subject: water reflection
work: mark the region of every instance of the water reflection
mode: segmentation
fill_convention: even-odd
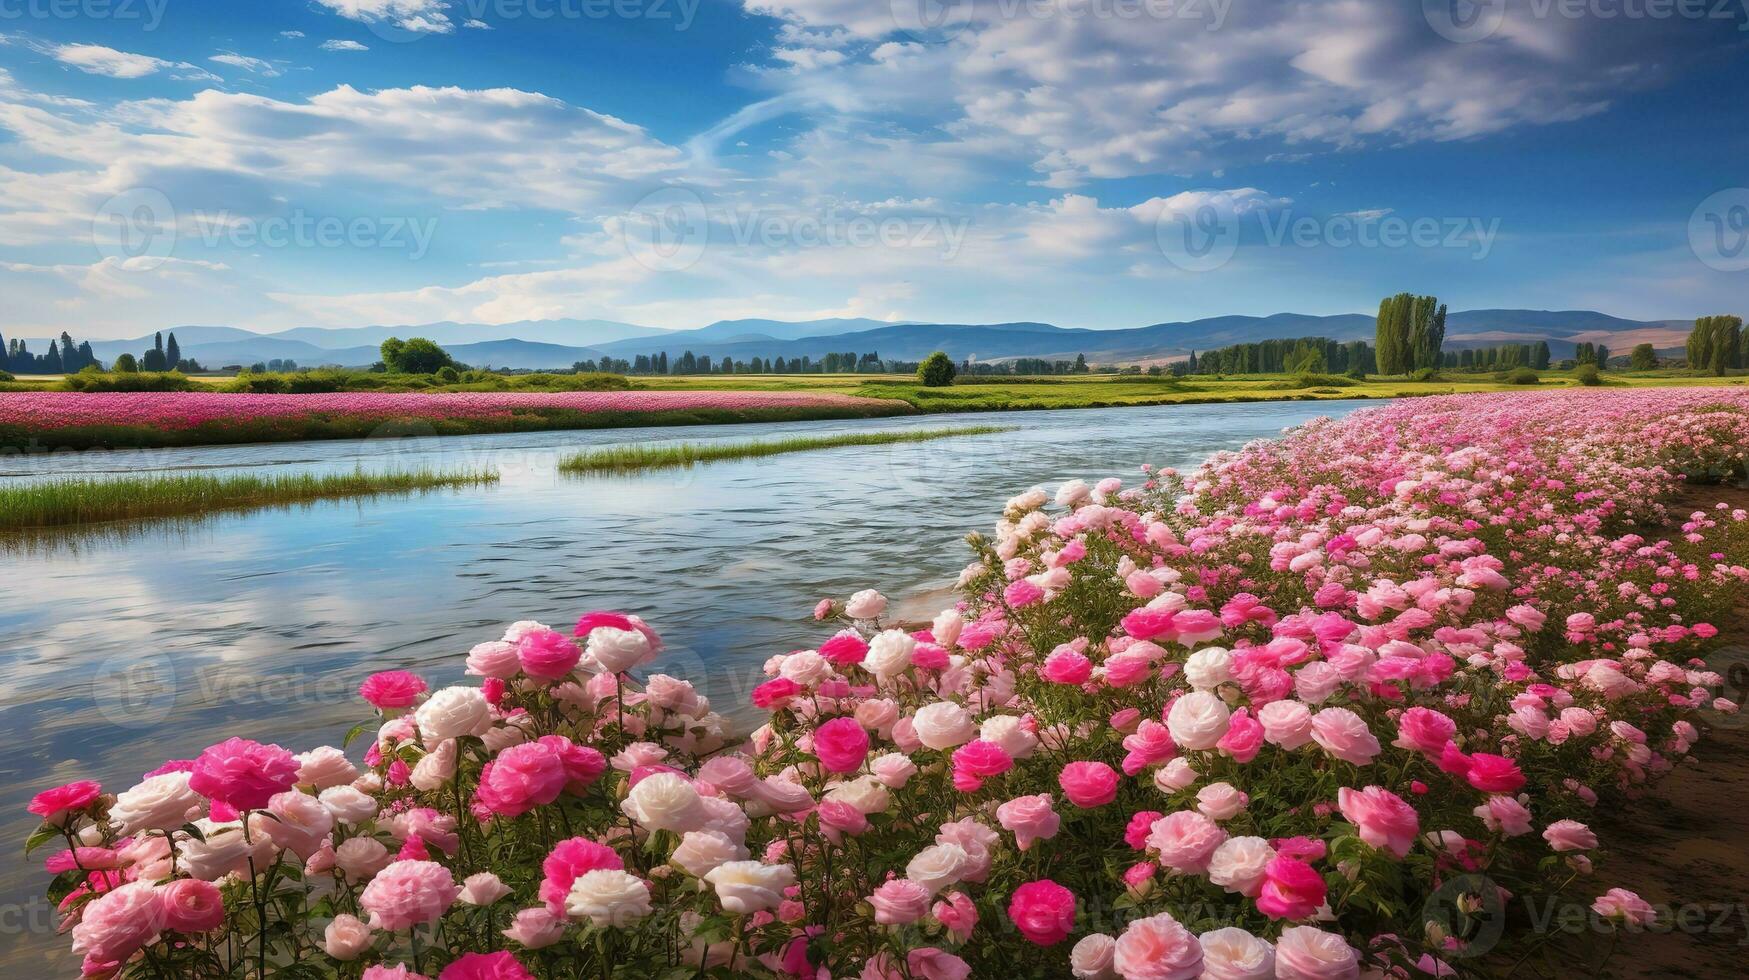
[[[437,685],[460,677],[460,655],[514,619],[558,623],[592,607],[637,610],[663,632],[669,648],[655,668],[695,680],[725,710],[745,703],[765,657],[812,641],[807,616],[816,599],[874,585],[898,599],[950,582],[970,556],[958,538],[991,525],[1006,497],[1034,485],[1117,474],[1133,480],[1139,463],[1184,466],[1317,415],[1347,413],[1363,401],[1189,406],[1008,414],[994,418],[1015,431],[927,442],[842,448],[643,473],[562,476],[555,467],[561,454],[588,446],[940,426],[994,420],[984,416],[316,443],[12,457],[0,461],[7,480],[197,469],[495,467],[501,483],[414,495],[316,503],[50,538],[0,554],[6,685],[0,705],[12,749],[0,763],[0,836],[17,844],[32,828],[22,806],[33,792],[67,779],[91,775],[118,791],[167,758],[190,758],[222,732],[276,741],[298,750],[335,740],[363,715],[352,691],[368,672],[395,667],[419,670]],[[0,958],[40,969],[65,941],[28,926],[0,936]],[[11,858],[0,863],[0,904],[23,911],[43,882],[39,871]]]

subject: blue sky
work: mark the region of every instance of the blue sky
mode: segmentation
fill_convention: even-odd
[[[1231,313],[1370,311],[1385,292],[1435,292],[1455,307],[1591,308],[1644,319],[1743,311],[1749,236],[1748,15],[1732,0],[697,0],[0,0],[0,286],[9,298],[0,334],[126,337],[184,323],[255,328],[582,317],[682,328],[742,316],[1050,322],[1101,329]]]

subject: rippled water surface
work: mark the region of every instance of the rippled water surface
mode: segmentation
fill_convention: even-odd
[[[191,757],[222,733],[273,740],[299,751],[337,738],[365,713],[352,692],[374,670],[411,667],[438,684],[459,677],[461,654],[518,618],[560,624],[593,607],[640,612],[665,636],[669,651],[653,668],[696,679],[725,711],[742,702],[764,657],[810,643],[809,611],[817,599],[875,585],[899,601],[946,585],[969,558],[960,536],[991,527],[1005,498],[1030,486],[1119,474],[1132,483],[1141,462],[1182,467],[1315,416],[1346,414],[1363,401],[1157,407],[760,425],[498,435],[399,441],[350,441],[0,459],[0,480],[198,469],[325,469],[488,466],[503,474],[499,484],[405,497],[336,502],[26,539],[0,537],[0,655],[8,682],[0,699],[9,749],[0,760],[0,831],[12,856],[34,823],[22,813],[30,794],[73,777],[99,777],[110,792],[125,788],[166,759]],[[1013,432],[920,443],[835,449],[628,476],[564,476],[554,466],[561,453],[581,446],[949,426],[969,422],[1013,425]],[[77,974],[40,898],[41,872],[10,856],[0,861],[0,957],[40,975]]]

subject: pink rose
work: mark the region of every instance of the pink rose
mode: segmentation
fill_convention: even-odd
[[[560,941],[570,926],[569,920],[542,905],[521,910],[516,914],[510,927],[503,931],[503,935],[529,949],[537,949],[552,945]]]
[[[349,962],[357,958],[370,947],[373,938],[371,927],[351,914],[340,913],[324,929],[322,948],[330,956],[343,962]]]
[[[1334,707],[1321,710],[1312,719],[1312,738],[1333,757],[1358,765],[1366,765],[1382,751],[1379,742],[1359,716],[1346,708]]]
[[[292,753],[276,745],[266,745],[240,738],[232,738],[208,748],[196,760],[187,786],[195,792],[240,811],[264,809],[274,796],[291,788],[295,784],[299,766]]]
[[[371,675],[360,686],[359,695],[374,707],[384,711],[403,709],[413,706],[419,696],[428,689],[424,679],[408,671],[387,671]]]
[[[427,860],[400,860],[390,864],[375,876],[359,895],[359,907],[370,914],[370,923],[374,928],[398,931],[433,922],[442,916],[458,898],[461,890],[446,867]]]
[[[870,739],[866,730],[853,718],[839,717],[824,723],[813,731],[813,748],[816,756],[827,770],[836,773],[849,773],[860,769],[867,756],[870,746]]]
[[[1474,753],[1468,757],[1468,768],[1464,774],[1467,781],[1477,789],[1490,793],[1514,793],[1525,784],[1526,778],[1515,763],[1510,759],[1499,755],[1484,753]]]
[[[1559,820],[1547,826],[1542,835],[1553,850],[1559,852],[1589,850],[1598,847],[1598,838],[1585,824],[1572,820]]]
[[[1251,718],[1247,709],[1242,708],[1231,715],[1227,731],[1215,745],[1218,749],[1241,763],[1249,763],[1257,756],[1265,740],[1265,729],[1258,720]]]
[[[1073,928],[1076,910],[1076,898],[1070,890],[1051,880],[1045,879],[1025,883],[1014,890],[1008,909],[1009,916],[1027,940],[1038,946],[1052,946],[1068,937]]]
[[[72,928],[72,949],[98,961],[125,961],[145,946],[157,941],[162,925],[162,907],[157,888],[150,882],[138,881],[117,886],[83,906],[79,920]]]
[[[493,813],[510,817],[519,816],[536,807],[552,804],[566,787],[569,776],[557,751],[551,746],[542,742],[529,742],[507,748],[483,767],[475,802]]]
[[[975,792],[981,789],[985,780],[1009,771],[1013,766],[1013,760],[1001,747],[991,742],[977,739],[957,748],[952,754],[953,772],[952,778],[954,787],[962,792]]]
[[[535,980],[534,976],[507,950],[488,953],[464,953],[441,971],[437,980]]]
[[[1161,818],[1152,825],[1147,843],[1151,849],[1158,853],[1162,864],[1181,872],[1201,874],[1206,871],[1210,858],[1228,835],[1208,817],[1194,810],[1181,810]]]
[[[1456,733],[1456,724],[1447,716],[1433,709],[1417,706],[1404,711],[1398,722],[1398,737],[1393,744],[1436,756],[1441,753],[1444,746],[1451,741]]]
[[[849,667],[861,664],[868,652],[868,644],[855,629],[845,629],[836,634],[818,647],[818,654],[840,667]]]
[[[1526,834],[1533,830],[1530,811],[1514,797],[1500,795],[1490,796],[1485,803],[1474,808],[1473,812],[1489,830],[1501,833],[1508,837]]]
[[[63,824],[68,816],[75,812],[84,810],[96,801],[101,792],[100,783],[93,781],[85,780],[71,783],[36,794],[27,806],[27,811],[41,818],[44,822],[57,825]]]
[[[1035,841],[1052,839],[1060,828],[1061,818],[1052,807],[1052,798],[1049,793],[1018,797],[1001,804],[996,811],[998,821],[1002,827],[1015,834],[1018,849],[1023,852],[1029,849]]]
[[[1256,901],[1259,910],[1270,917],[1280,919],[1304,919],[1315,913],[1325,900],[1327,888],[1322,876],[1305,862],[1281,853],[1266,865],[1262,888]]]
[[[1059,774],[1059,784],[1070,802],[1081,808],[1095,808],[1112,802],[1116,797],[1118,785],[1118,773],[1111,767],[1103,762],[1079,761],[1066,764]]]
[[[1161,913],[1131,922],[1116,942],[1113,964],[1118,974],[1126,980],[1195,980],[1202,975],[1203,954],[1198,940],[1169,913]]]
[[[1065,645],[1054,650],[1044,661],[1041,672],[1045,679],[1053,683],[1076,686],[1086,683],[1090,679],[1092,671],[1092,662],[1081,653]]]
[[[971,967],[961,958],[934,947],[922,947],[908,951],[906,955],[906,965],[913,980],[968,980],[971,974]]]
[[[530,676],[541,680],[552,681],[560,680],[571,674],[581,659],[581,652],[575,641],[554,630],[545,629],[533,631],[521,637],[516,645],[518,658],[524,672]]]
[[[1652,924],[1656,918],[1656,910],[1632,891],[1620,888],[1612,888],[1592,903],[1592,910],[1603,918],[1622,922],[1632,927],[1642,927]]]
[[[933,894],[928,887],[907,878],[894,878],[883,883],[867,898],[875,912],[875,922],[885,925],[903,925],[917,922],[928,913]]]
[[[212,883],[196,879],[177,879],[161,887],[158,893],[163,929],[186,934],[198,934],[212,931],[223,925],[225,914],[220,889]]]
[[[970,937],[978,922],[979,916],[975,905],[963,892],[955,891],[948,894],[945,899],[936,902],[931,911],[932,916],[958,941],[963,942]]]
[[[1338,791],[1339,808],[1344,817],[1357,826],[1360,838],[1370,845],[1403,858],[1413,845],[1419,830],[1419,817],[1415,809],[1395,794],[1378,786],[1369,786],[1357,791],[1343,786]]]

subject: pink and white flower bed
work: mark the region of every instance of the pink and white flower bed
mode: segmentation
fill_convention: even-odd
[[[885,600],[872,589],[815,610],[823,625],[768,661],[752,699],[767,719],[743,742],[687,681],[659,674],[632,680],[662,652],[656,632],[633,616],[592,612],[565,633],[524,621],[466,654],[475,683],[435,690],[402,671],[375,675],[360,692],[375,710],[363,753],[219,741],[195,759],[169,762],[113,796],[83,781],[43,792],[31,807],[45,822],[34,843],[63,843],[46,868],[88,977],[318,976],[498,980],[564,976],[889,978],[1060,977],[1160,980],[1443,975],[1488,967],[1479,954],[1540,942],[1516,917],[1498,938],[1487,910],[1531,898],[1579,903],[1607,930],[1644,927],[1652,906],[1609,877],[1605,842],[1587,826],[1600,804],[1649,792],[1731,705],[1701,659],[1719,633],[1710,623],[1748,583],[1749,518],[1740,509],[1694,513],[1667,542],[1645,529],[1669,523],[1659,501],[1683,478],[1742,473],[1749,432],[1749,395],[1698,389],[1440,398],[1400,402],[1221,455],[1190,475],[1161,471],[1015,496],[961,578],[965,599],[919,630],[884,622]]]

